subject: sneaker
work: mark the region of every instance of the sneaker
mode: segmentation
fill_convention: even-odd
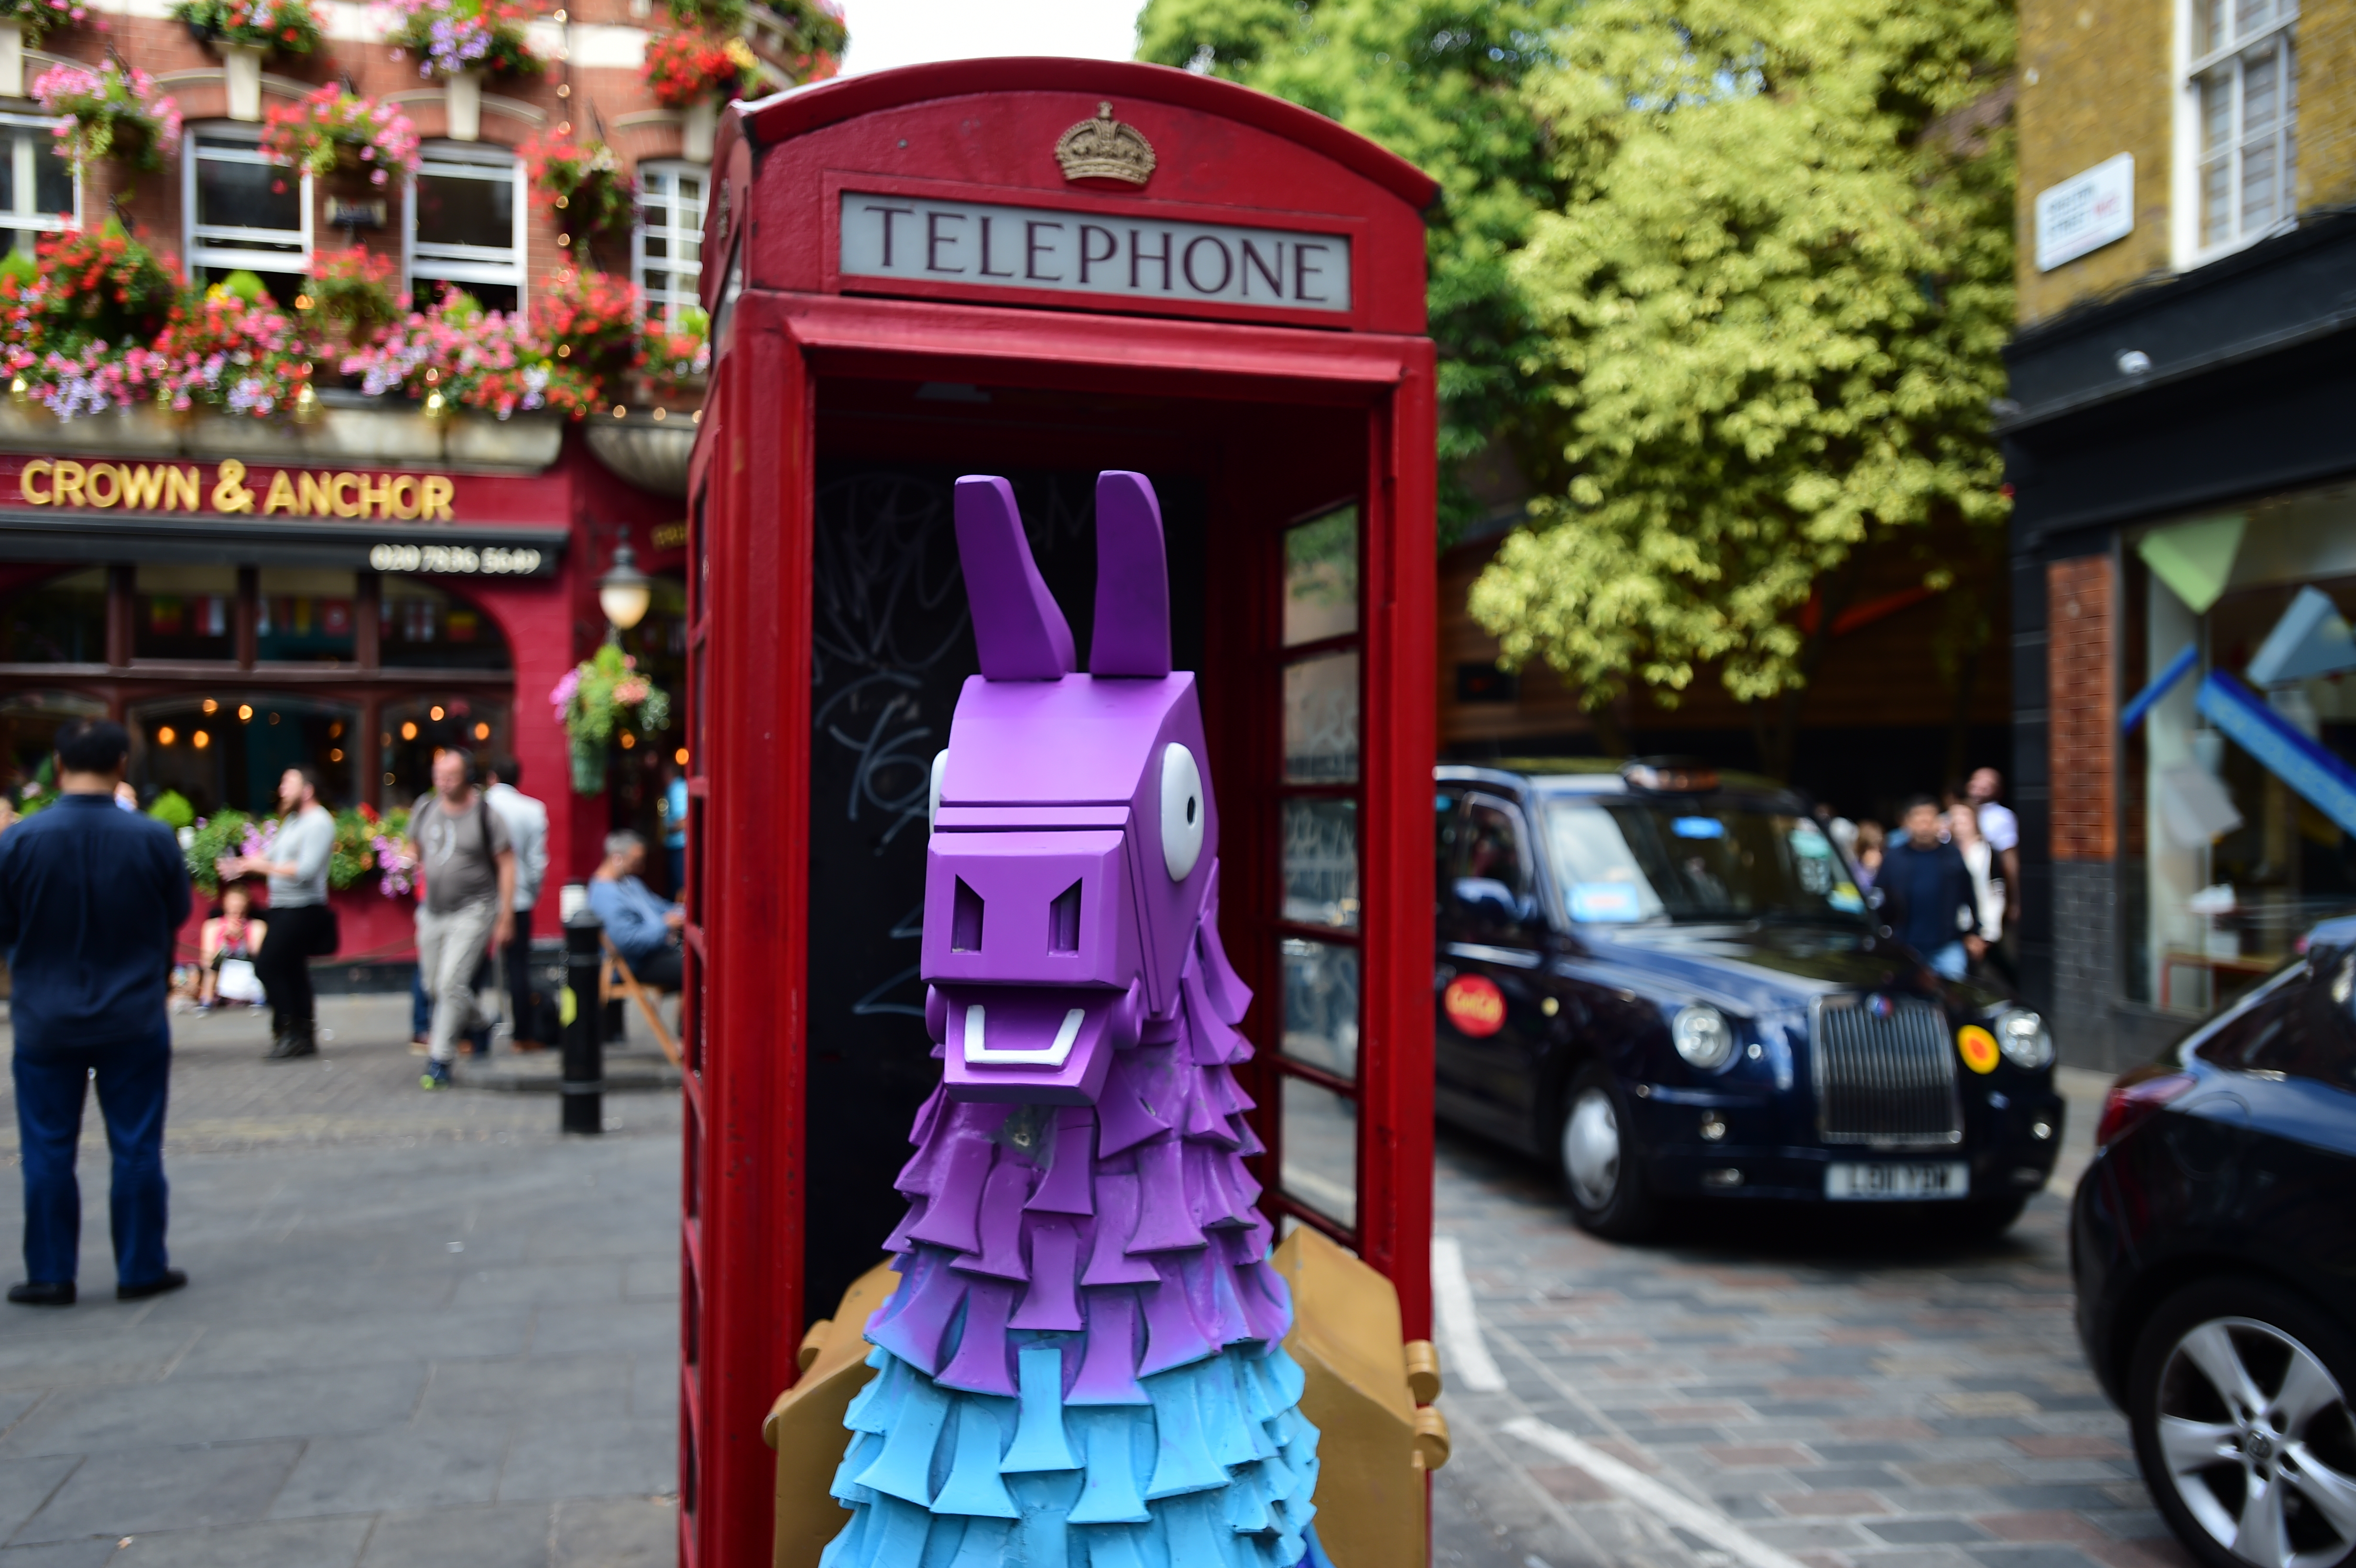
[[[420,1081],[422,1089],[430,1091],[446,1088],[452,1086],[453,1079],[449,1062],[429,1060]]]

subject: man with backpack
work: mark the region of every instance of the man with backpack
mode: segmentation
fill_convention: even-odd
[[[504,821],[474,786],[472,754],[455,748],[436,754],[433,765],[434,791],[414,802],[409,822],[407,853],[423,871],[426,893],[415,914],[419,971],[434,1006],[428,1063],[420,1084],[429,1090],[448,1087],[458,1040],[487,1019],[478,1019],[474,977],[487,952],[504,947],[513,934],[517,869],[511,840]]]

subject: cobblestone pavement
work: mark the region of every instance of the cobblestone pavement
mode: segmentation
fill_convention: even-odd
[[[316,1061],[262,1062],[267,1027],[251,1014],[178,1019],[166,1151],[173,1259],[194,1281],[180,1294],[134,1305],[112,1300],[102,1139],[92,1106],[83,1141],[82,1304],[63,1312],[0,1306],[0,1567],[241,1568],[647,1568],[674,1561],[679,1109],[672,1094],[609,1095],[604,1138],[562,1139],[556,1095],[420,1092],[402,998],[323,998],[322,1024],[334,1032]],[[0,1237],[19,1234],[21,1189],[0,1179]],[[0,1160],[18,1164],[13,1103],[0,1115]]]
[[[1486,1346],[1507,1386],[1500,1392],[1447,1392],[1455,1454],[1435,1478],[1436,1562],[1449,1568],[1682,1568],[1685,1564],[1826,1568],[2190,1568],[2136,1477],[2123,1421],[2093,1382],[2072,1331],[2065,1227],[2068,1194],[2087,1157],[2104,1079],[2072,1073],[2069,1137],[2055,1181],[2000,1243],[1951,1245],[1850,1210],[1765,1214],[1723,1208],[1642,1247],[1604,1243],[1573,1228],[1544,1170],[1443,1132],[1436,1229],[1460,1244]],[[1572,1437],[1551,1452],[1531,1439],[1533,1419]],[[1648,1485],[1671,1493],[1667,1505],[1631,1500]],[[1581,1468],[1563,1450],[1601,1456]]]

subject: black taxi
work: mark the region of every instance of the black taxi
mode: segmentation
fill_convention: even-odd
[[[1436,1113],[1443,1120],[1558,1163],[1573,1217],[1591,1232],[1629,1239],[1651,1228],[1665,1199],[1915,1204],[1954,1232],[1993,1234],[2008,1226],[2051,1174],[2064,1111],[2053,1083],[2054,1044],[2040,1015],[1997,989],[1944,979],[1882,925],[1854,867],[1794,794],[1771,782],[1687,764],[1569,759],[1437,769]]]

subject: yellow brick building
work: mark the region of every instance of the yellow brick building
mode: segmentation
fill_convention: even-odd
[[[2279,966],[2317,921],[2356,910],[2356,679],[2345,624],[2356,612],[2356,358],[2348,350],[2356,286],[2356,0],[2023,0],[2018,91],[2019,336],[2008,353],[2012,394],[1997,408],[2012,484],[2015,743],[2024,858],[2024,979],[2056,1017],[2064,1053],[2088,1066],[2137,1061]]]

